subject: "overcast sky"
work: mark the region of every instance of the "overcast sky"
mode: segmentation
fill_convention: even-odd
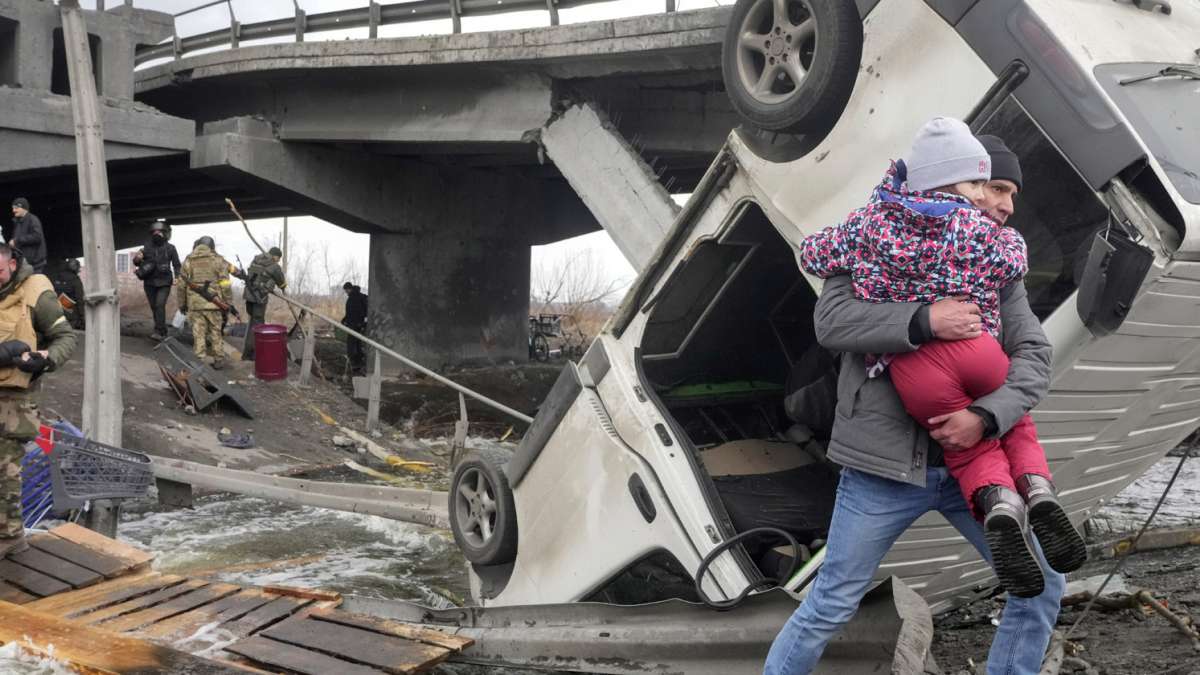
[[[346,265],[357,266],[360,280],[366,285],[369,236],[347,231],[315,218],[303,217],[289,219],[289,238],[294,248],[301,250],[329,248],[331,259],[329,267],[340,270]],[[605,231],[601,231],[552,244],[532,248],[532,270],[545,269],[582,251],[591,251],[609,278],[631,283],[635,273]],[[203,233],[216,238],[219,250],[231,260],[238,256],[247,264],[257,251],[238,222],[209,225],[176,227],[172,240],[183,252]],[[560,22],[575,23],[662,12],[665,6],[664,0],[611,0],[590,5],[560,10]],[[548,25],[548,13],[541,10],[462,19],[465,32],[516,29]],[[292,0],[233,0],[233,10],[239,22],[246,23],[289,16],[294,13]],[[177,17],[177,30],[182,37],[229,26],[229,10],[223,4]],[[443,20],[383,26],[378,31],[383,38],[450,33],[450,22],[448,18]],[[206,4],[208,0],[133,0],[136,7],[178,14],[186,9]],[[299,6],[310,14],[365,6],[366,0],[298,0]],[[251,221],[252,230],[264,246],[280,241],[282,219]],[[306,41],[367,38],[364,29],[307,34]],[[731,4],[733,0],[676,0],[677,9],[688,10]],[[83,7],[95,7],[95,0],[82,0]],[[110,7],[122,0],[106,0]],[[385,0],[381,4],[403,4]]]

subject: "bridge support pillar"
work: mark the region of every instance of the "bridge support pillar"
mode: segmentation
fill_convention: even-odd
[[[369,334],[376,340],[426,366],[436,369],[448,364],[490,364],[527,361],[530,249],[525,239],[480,237],[480,232],[425,230],[415,234],[373,234],[371,238],[369,274],[370,294]]]
[[[540,132],[541,143],[557,167],[634,268],[639,271],[646,265],[673,221],[678,209],[654,172],[602,112],[589,104],[575,104],[553,119]]]

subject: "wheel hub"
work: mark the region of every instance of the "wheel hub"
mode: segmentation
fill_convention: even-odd
[[[778,59],[786,56],[790,51],[788,43],[786,39],[780,35],[780,29],[776,27],[774,36],[766,41],[766,47],[769,55]]]

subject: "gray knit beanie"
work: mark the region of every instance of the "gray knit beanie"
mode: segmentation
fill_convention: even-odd
[[[991,161],[988,153],[966,124],[954,118],[938,117],[926,123],[918,133],[906,160],[908,188],[915,191],[922,191],[963,182],[979,180],[990,180]]]

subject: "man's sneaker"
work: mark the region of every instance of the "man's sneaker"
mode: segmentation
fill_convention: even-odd
[[[1002,586],[1011,594],[1018,597],[1034,597],[1041,594],[1044,588],[1044,580],[1041,568],[1026,538],[1026,505],[1018,494],[1007,488],[993,485],[979,490],[975,498],[979,511],[984,514],[984,525],[985,535],[990,551],[994,570]]]
[[[1049,566],[1060,573],[1068,573],[1079,569],[1087,561],[1087,549],[1083,538],[1071,523],[1065,510],[1058,501],[1054,486],[1048,478],[1035,474],[1024,474],[1016,481],[1017,489],[1027,506],[1030,525],[1037,537]]]
[[[11,554],[19,553],[28,550],[29,546],[26,540],[24,533],[16,537],[10,537],[0,538],[0,560]]]

